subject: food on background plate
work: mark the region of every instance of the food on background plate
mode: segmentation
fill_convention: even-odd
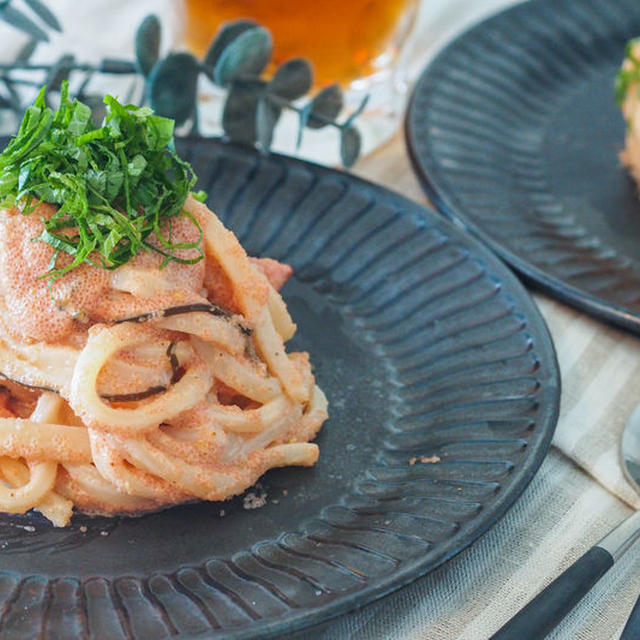
[[[70,99],[65,84],[57,112],[46,106],[43,90],[25,115],[19,131],[0,156],[0,439],[0,511],[21,513],[35,507],[57,526],[68,525],[73,508],[92,514],[138,514],[193,500],[223,500],[246,490],[270,467],[315,464],[319,447],[310,442],[327,418],[327,401],[314,380],[307,353],[286,353],[284,344],[296,331],[279,291],[292,269],[274,260],[249,258],[232,232],[190,191],[196,181],[190,166],[173,151],[173,121],[106,96],[107,115],[102,126],[92,125],[90,107]]]
[[[625,58],[616,80],[616,98],[622,110],[627,126],[625,142],[625,148],[621,154],[621,160],[628,169],[640,188],[640,38],[636,38],[628,43],[625,54]]]

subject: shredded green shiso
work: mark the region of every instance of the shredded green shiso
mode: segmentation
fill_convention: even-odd
[[[635,38],[628,42],[625,51],[625,60],[631,61],[631,68],[626,69],[622,68],[617,74],[615,84],[615,95],[618,106],[622,106],[630,87],[636,82],[640,91],[640,59],[634,57],[633,53],[636,46],[640,44],[640,38]]]
[[[191,264],[203,259],[202,232],[196,220],[181,208],[197,179],[190,165],[179,157],[174,148],[172,120],[155,115],[150,108],[122,104],[110,95],[105,96],[106,115],[102,126],[93,125],[90,106],[69,98],[68,86],[62,85],[59,108],[55,111],[46,105],[44,86],[33,104],[27,108],[18,132],[0,155],[0,208],[16,207],[25,215],[32,214],[41,200],[59,207],[52,217],[43,220],[44,230],[34,241],[41,241],[53,246],[54,253],[47,272],[41,277],[58,278],[84,262],[107,269],[113,269],[126,263],[142,250],[158,252],[164,257],[162,267],[172,261]],[[172,218],[186,215],[200,232],[200,239],[191,243],[172,243]],[[189,259],[179,257],[176,252],[183,249],[196,249],[199,255]],[[62,267],[58,261],[60,252],[72,256],[72,261]],[[158,240],[154,245],[148,240],[152,232]]]

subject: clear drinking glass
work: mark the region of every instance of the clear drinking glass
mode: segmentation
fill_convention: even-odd
[[[335,82],[341,85],[345,94],[346,113],[358,106],[365,95],[370,95],[366,110],[357,118],[356,123],[362,135],[362,152],[368,153],[390,138],[397,129],[405,106],[407,89],[402,62],[402,50],[415,19],[419,0],[286,0],[183,0],[183,40],[186,47],[198,55],[203,54],[216,31],[226,22],[244,18],[253,19],[271,31],[274,45],[273,61],[276,65],[296,56],[306,57],[313,65],[316,90]],[[339,164],[339,147],[338,132],[332,128],[305,131],[301,148],[296,152],[297,117],[289,113],[277,127],[273,146],[274,150],[330,164]],[[201,132],[207,135],[219,133],[221,100],[216,100],[216,88],[208,87],[199,110]]]

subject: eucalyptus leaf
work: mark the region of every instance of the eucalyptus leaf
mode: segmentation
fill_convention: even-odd
[[[295,100],[305,95],[310,89],[312,85],[313,77],[312,69],[310,63],[304,58],[293,58],[279,66],[274,75],[269,85],[268,90],[274,94],[288,100]]]
[[[343,107],[343,95],[341,89],[336,83],[323,89],[315,96],[311,102],[311,113],[307,124],[308,128],[317,129],[324,127],[328,122],[336,119]]]
[[[154,66],[148,78],[148,94],[150,105],[158,115],[173,118],[178,125],[184,123],[194,112],[196,101],[197,82],[199,73],[199,63],[193,55],[183,52],[170,54]]]
[[[31,9],[43,22],[56,31],[61,32],[62,28],[57,18],[46,5],[42,0],[23,0]]]
[[[70,54],[66,54],[62,56],[52,65],[47,74],[46,84],[49,91],[56,91],[60,90],[62,84],[69,76],[76,58]]]
[[[360,153],[361,145],[361,137],[357,129],[352,126],[341,128],[340,153],[342,164],[347,168],[351,167],[356,161]]]
[[[274,129],[277,124],[281,114],[281,108],[268,100],[268,96],[264,96],[258,102],[256,116],[256,138],[262,149],[266,151],[270,148],[273,138]]]
[[[240,35],[246,31],[259,25],[251,20],[237,20],[223,25],[219,30],[212,41],[203,59],[203,70],[210,79],[213,80],[213,71],[224,49]]]
[[[43,30],[29,18],[20,11],[16,9],[10,4],[0,5],[0,19],[6,23],[40,41],[50,41],[47,33]]]
[[[137,63],[141,72],[144,76],[148,76],[152,69],[159,59],[159,55],[161,36],[161,25],[157,15],[151,14],[144,18],[137,30],[135,38],[135,52]]]
[[[264,92],[265,83],[259,80],[247,81],[236,80],[230,85],[223,111],[222,123],[224,132],[231,140],[252,145],[257,141],[257,110],[259,101]]]
[[[38,39],[31,38],[19,51],[14,60],[14,64],[28,62],[32,55],[35,51],[39,43]]]
[[[225,87],[233,80],[239,78],[245,78],[258,77],[267,65],[271,56],[272,48],[272,42],[270,33],[262,27],[254,27],[240,34],[222,51],[215,65],[213,73],[214,82],[219,85]]]

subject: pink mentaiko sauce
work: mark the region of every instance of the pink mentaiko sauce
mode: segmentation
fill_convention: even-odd
[[[56,211],[53,205],[42,203],[32,214],[24,215],[15,209],[0,211],[0,236],[5,239],[0,245],[0,305],[7,327],[15,337],[28,341],[63,342],[77,342],[86,332],[87,324],[106,322],[153,310],[202,301],[207,292],[209,300],[224,306],[225,300],[216,300],[216,293],[227,289],[224,275],[203,260],[192,265],[170,262],[157,274],[172,285],[169,290],[146,297],[136,296],[114,289],[112,285],[115,272],[84,263],[50,284],[48,277],[40,278],[47,270],[54,250],[49,244],[31,239],[39,236],[42,230],[41,218],[48,218]],[[291,267],[268,258],[260,259],[251,258],[278,290],[292,273]],[[178,217],[173,220],[173,242],[192,242],[198,239],[199,231],[187,217]],[[124,267],[154,271],[159,270],[163,257],[156,252],[146,251],[138,254]],[[197,255],[196,250],[179,250],[180,257],[191,258]],[[61,253],[58,258],[58,266],[68,264],[72,257]]]

